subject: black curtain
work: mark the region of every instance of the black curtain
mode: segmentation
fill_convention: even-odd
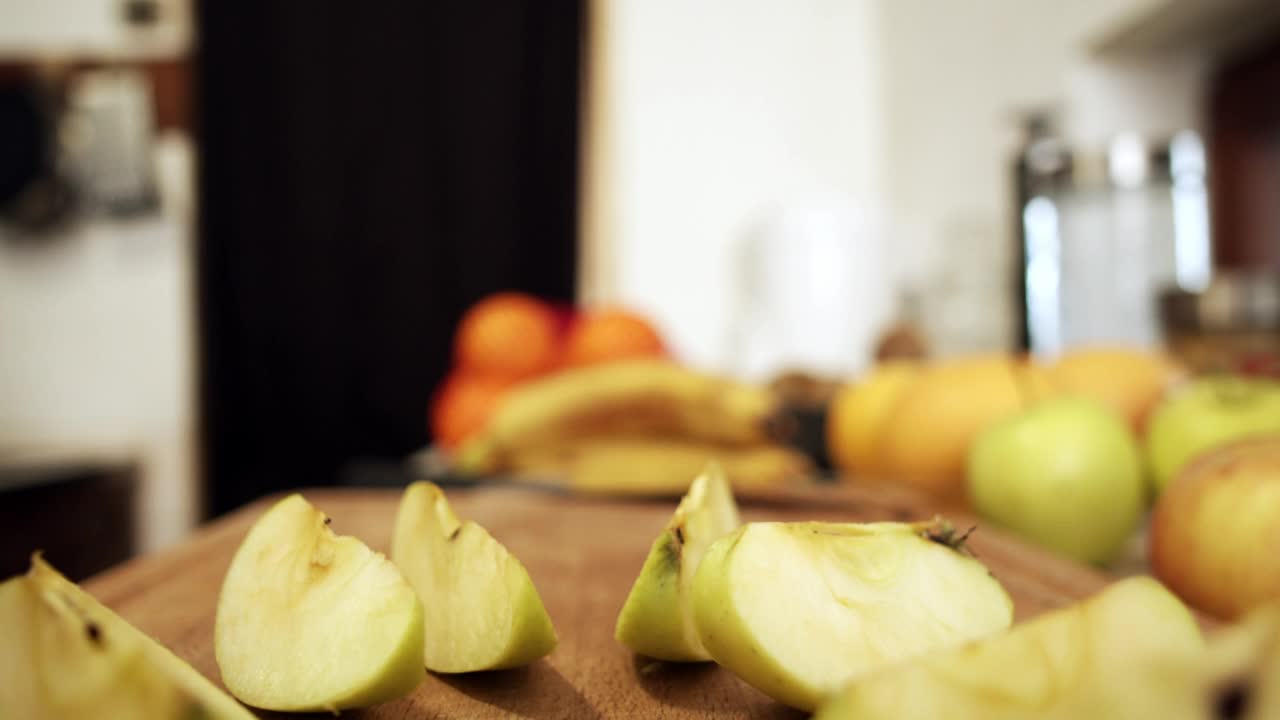
[[[462,310],[486,293],[515,288],[555,300],[571,300],[575,274],[579,86],[583,1],[358,3],[213,0],[199,3],[198,113],[201,148],[199,272],[203,463],[209,514],[220,514],[266,493],[292,487],[332,484],[354,458],[397,458],[427,443],[426,408],[430,392],[448,368],[451,333]]]

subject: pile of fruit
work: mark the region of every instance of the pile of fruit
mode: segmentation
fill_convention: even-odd
[[[1121,580],[1085,601],[1013,627],[1011,597],[946,522],[904,523],[740,522],[734,496],[722,473],[712,466],[695,481],[654,543],[615,622],[618,642],[642,656],[673,662],[714,661],[770,697],[823,719],[1162,718],[1175,720],[1280,717],[1280,600],[1274,599],[1206,645],[1191,612],[1159,583],[1145,576]],[[214,643],[217,666],[230,697],[186,663],[34,557],[30,572],[0,584],[0,668],[0,717],[58,720],[76,718],[249,720],[245,706],[284,712],[337,712],[403,697],[416,689],[426,673],[466,673],[522,666],[553,652],[559,639],[531,578],[520,561],[476,523],[459,521],[440,489],[424,481],[406,488],[395,519],[390,559],[355,538],[332,533],[326,516],[297,494],[280,501],[260,516],[231,560],[217,605]]]
[[[789,432],[778,398],[767,388],[694,371],[675,363],[655,328],[639,315],[619,308],[562,313],[528,296],[504,293],[483,300],[466,313],[455,336],[455,368],[432,401],[432,432],[438,444],[451,450],[456,470],[470,474],[498,474],[568,481],[576,490],[678,495],[709,460],[719,462],[736,488],[777,486],[807,478],[813,470],[806,456],[780,442]]]
[[[973,508],[985,518],[1043,546],[1080,561],[1097,564],[1112,562],[1133,540],[1153,504],[1148,551],[1151,567],[1163,581],[1199,608],[1222,617],[1236,617],[1247,605],[1280,593],[1280,564],[1271,557],[1269,538],[1280,539],[1280,382],[1262,377],[1226,376],[1186,377],[1173,362],[1156,354],[1119,350],[1083,350],[1046,365],[1008,356],[985,356],[934,363],[900,362],[885,364],[840,391],[831,405],[828,424],[829,453],[847,477],[904,482]]]

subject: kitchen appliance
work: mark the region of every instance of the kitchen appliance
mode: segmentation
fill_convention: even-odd
[[[1169,286],[1193,293],[1208,286],[1211,264],[1204,146],[1196,132],[1184,131],[1167,140],[1151,142],[1135,134],[1117,134],[1104,151],[1073,149],[1037,124],[1019,158],[1017,178],[1020,262],[1017,267],[1017,295],[1025,317],[1024,348],[1040,356],[1053,356],[1072,346],[1103,344],[1157,346],[1163,337],[1156,297]]]

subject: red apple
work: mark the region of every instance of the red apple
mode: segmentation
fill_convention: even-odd
[[[1233,619],[1263,602],[1280,598],[1280,471],[1280,434],[1240,440],[1198,457],[1177,475],[1160,497],[1151,518],[1149,557],[1154,573],[1179,596],[1201,610],[1224,619]]]

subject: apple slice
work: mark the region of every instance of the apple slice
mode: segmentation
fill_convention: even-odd
[[[216,720],[253,720],[251,713],[180,658],[63,577],[36,554],[27,573],[0,583],[0,710],[0,718],[54,720],[93,718],[100,720],[188,720],[195,717]]]
[[[693,587],[694,618],[702,643],[713,659],[770,696],[793,707],[810,710],[858,674],[895,661],[960,644],[1008,628],[1012,617],[1012,599],[981,563],[965,553],[950,524],[937,520],[927,523],[750,523],[712,544],[695,575]]]
[[[1199,708],[1210,708],[1188,697],[1189,682],[1203,660],[1204,645],[1192,614],[1170,593],[1152,578],[1137,577],[1119,581],[1080,604],[1047,614],[1004,633],[951,651],[933,654],[857,678],[816,714],[820,720],[907,720],[952,717],[991,720],[1034,718],[1046,720],[1212,717]]]
[[[728,482],[719,466],[715,464],[696,478],[664,530],[654,542],[617,620],[615,635],[618,641],[640,654],[657,659],[671,661],[706,661],[711,659],[698,636],[693,620],[691,593],[694,574],[706,551],[714,541],[740,525],[737,507]]]
[[[330,711],[367,706],[409,694],[425,676],[422,659],[423,608],[410,586],[389,559],[352,537],[335,535],[328,526],[328,518],[296,493],[276,503],[260,517],[238,549],[225,578],[217,609],[215,631],[215,656],[227,688],[243,702],[259,708],[287,711]]]
[[[425,666],[434,672],[457,673],[518,667],[529,663],[553,651],[558,639],[542,602],[523,564],[475,522],[459,523],[440,488],[426,481],[413,483],[406,489],[398,510],[392,541],[392,556],[422,600],[429,621],[419,643],[425,645]]]

